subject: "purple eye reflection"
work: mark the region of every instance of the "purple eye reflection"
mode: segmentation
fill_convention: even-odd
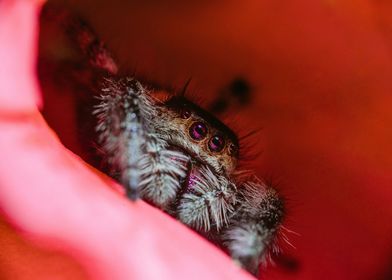
[[[192,138],[196,140],[201,140],[206,137],[208,130],[206,124],[202,122],[194,122],[189,129],[189,133]]]
[[[224,136],[218,135],[214,135],[209,141],[208,145],[210,150],[210,151],[215,152],[221,152],[225,145],[225,141],[223,137]]]

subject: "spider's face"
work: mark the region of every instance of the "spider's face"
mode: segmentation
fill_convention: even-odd
[[[165,127],[159,126],[158,130],[163,138],[170,144],[179,148],[196,160],[213,168],[216,173],[230,175],[235,169],[238,161],[239,149],[238,140],[236,134],[213,116],[196,105],[181,97],[174,97],[166,101],[161,112],[160,117],[165,120]]]

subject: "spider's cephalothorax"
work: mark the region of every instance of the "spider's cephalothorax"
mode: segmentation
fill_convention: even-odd
[[[110,164],[119,175],[118,178],[127,191],[128,197],[134,200],[140,197],[160,208],[205,236],[223,248],[240,264],[252,273],[257,273],[260,263],[265,263],[271,250],[277,250],[276,241],[284,214],[282,201],[274,190],[252,175],[244,177],[236,168],[240,149],[236,134],[213,116],[182,96],[172,96],[164,100],[156,98],[153,91],[148,90],[134,78],[118,74],[115,61],[105,47],[96,37],[91,29],[79,19],[71,16],[66,12],[48,8],[44,13],[59,22],[67,30],[70,37],[87,56],[91,66],[105,73],[99,98],[101,102],[94,108],[98,121],[96,129],[99,135],[99,140]]]

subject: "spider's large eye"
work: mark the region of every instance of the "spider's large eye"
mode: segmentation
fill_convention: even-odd
[[[209,146],[210,151],[215,152],[221,152],[225,145],[225,141],[222,135],[216,134],[218,135],[215,135],[211,138],[210,139],[208,143],[208,148]]]
[[[189,129],[189,133],[191,137],[195,140],[201,140],[205,138],[207,134],[208,130],[206,124],[202,122],[194,122]]]

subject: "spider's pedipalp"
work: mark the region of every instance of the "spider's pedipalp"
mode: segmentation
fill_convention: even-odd
[[[165,141],[158,138],[154,133],[147,136],[146,153],[142,155],[140,163],[142,181],[140,183],[141,193],[142,197],[150,201],[159,207],[164,209],[175,198],[180,187],[180,182],[186,177],[187,167],[189,160],[188,156],[178,151],[170,149]]]
[[[275,239],[283,218],[284,212],[283,203],[274,189],[268,187],[260,181],[248,182],[241,186],[240,194],[241,198],[235,213],[231,218],[231,223],[223,235],[223,240],[230,253],[230,255],[248,270],[256,274],[260,263],[265,264],[268,260],[269,255],[268,253],[270,249],[274,250],[278,250],[275,246]]]
[[[106,79],[106,87],[102,89],[101,102],[93,113],[97,115],[98,123],[96,129],[100,134],[99,139],[111,162],[120,172],[121,176],[120,181],[126,188],[128,196],[132,199],[137,199],[139,196],[139,187],[141,179],[141,159],[146,151],[147,135],[149,128],[149,123],[154,117],[154,108],[151,101],[148,97],[146,91],[140,83],[133,79],[127,78],[118,80],[110,79]]]
[[[194,165],[189,176],[188,191],[182,195],[178,209],[178,218],[184,223],[198,230],[204,231],[208,232],[213,225],[218,231],[223,226],[228,224],[228,218],[234,210],[234,206],[236,202],[236,195],[237,189],[234,183],[232,182],[224,176],[218,175],[212,172],[210,168],[206,166],[198,168]]]

